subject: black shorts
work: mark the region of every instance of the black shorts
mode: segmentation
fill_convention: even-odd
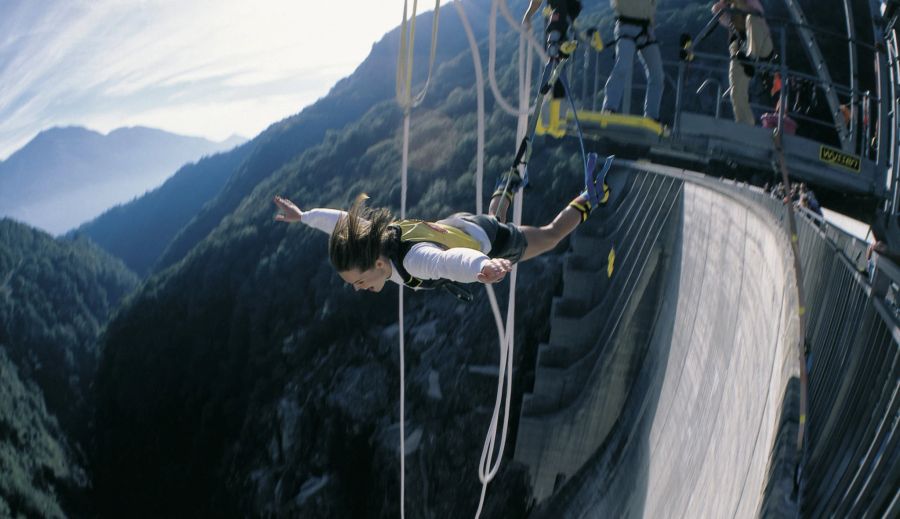
[[[507,259],[514,263],[519,262],[527,247],[527,239],[520,229],[513,223],[501,223],[494,216],[486,215],[475,215],[468,213],[458,213],[455,215],[482,228],[485,232],[492,246],[487,255],[491,258],[500,258]]]
[[[580,0],[550,0],[549,3],[551,8],[554,13],[560,15],[556,18],[564,24],[567,30],[569,21],[574,22],[582,10],[582,4]],[[551,23],[554,17],[551,14]],[[565,37],[565,32],[562,33]]]
[[[550,2],[552,11],[549,23],[545,30],[547,34],[553,31],[559,31],[562,40],[566,40],[569,27],[574,21],[580,13],[582,8],[580,0],[560,0],[555,2]]]

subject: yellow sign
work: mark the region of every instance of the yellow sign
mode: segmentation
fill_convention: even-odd
[[[608,278],[612,278],[611,277],[614,271],[615,255],[614,248],[611,248],[608,257],[608,263],[607,268]]]
[[[592,47],[598,52],[602,51],[604,48],[604,43],[601,38],[599,31],[595,31],[592,35],[591,42]]]
[[[856,173],[860,173],[860,159],[858,156],[847,154],[841,151],[823,145],[820,148],[820,152],[819,157],[821,161],[831,164],[839,166],[852,171]]]

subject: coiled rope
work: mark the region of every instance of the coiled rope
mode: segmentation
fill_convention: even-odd
[[[493,0],[489,20],[489,55],[488,74],[491,90],[498,104],[506,113],[518,117],[522,117],[521,102],[519,109],[514,109],[503,96],[497,84],[495,71],[496,51],[496,20],[498,8],[508,22],[520,35],[518,55],[519,59],[519,91],[521,100],[523,70],[526,66],[527,60],[527,71],[531,71],[531,52],[528,52],[526,61],[526,41],[528,49],[535,51],[538,55],[541,62],[545,62],[550,59],[543,47],[529,30],[521,25],[510,13],[507,5],[506,0]],[[525,118],[535,109],[526,103]]]
[[[515,266],[511,278],[511,294],[506,326],[504,325],[493,288],[489,285],[485,287],[489,298],[498,332],[500,352],[497,395],[491,421],[479,463],[479,476],[482,486],[476,518],[480,516],[486,494],[487,485],[497,473],[505,444],[509,416],[513,363],[513,335],[515,284],[516,271]],[[483,213],[482,197],[484,150],[485,112],[484,103],[484,84],[479,50],[471,26],[460,2],[454,2],[469,43],[475,69],[477,105],[476,199],[475,204],[478,215]],[[499,421],[499,411],[501,404],[505,404],[504,422],[498,451],[495,448],[497,426]],[[496,462],[491,462],[495,452],[499,451]],[[522,207],[520,202],[516,207]]]
[[[425,83],[419,93],[413,96],[411,86],[414,55],[414,44],[417,4],[417,0],[413,0],[412,15],[407,19],[408,5],[408,0],[404,0],[404,7],[401,28],[401,38],[399,50],[395,91],[397,102],[407,115],[412,108],[421,104],[425,97],[429,86],[436,55],[440,0],[436,0],[433,19],[428,71]]]
[[[489,21],[489,78],[492,91],[499,104],[507,113],[518,117],[516,142],[521,142],[527,132],[528,124],[530,89],[530,73],[532,66],[532,55],[527,44],[530,37],[532,47],[546,56],[531,34],[526,30],[511,16],[504,0],[493,0]],[[474,516],[478,519],[482,511],[488,485],[497,474],[506,443],[511,402],[514,350],[515,300],[518,268],[515,264],[510,274],[510,289],[505,326],[492,285],[485,285],[497,329],[500,352],[496,398],[491,420],[479,463],[479,479],[482,484],[478,507]],[[519,96],[519,108],[514,110],[503,97],[496,83],[495,69],[496,45],[496,20],[498,8],[503,12],[511,26],[519,32],[518,88]],[[484,84],[477,45],[465,12],[457,1],[456,7],[468,38],[476,72],[476,91],[479,98],[483,98]],[[476,178],[476,205],[478,212],[482,212],[481,187],[483,183],[483,154],[479,154]],[[520,225],[524,198],[522,189],[514,196],[513,209],[513,222]],[[485,115],[483,102],[478,102],[478,120],[479,142],[483,142],[484,123]],[[497,438],[501,405],[504,411],[499,443]],[[524,179],[527,165],[521,165],[520,173]]]
[[[489,76],[491,88],[499,105],[508,113],[518,118],[516,143],[525,137],[528,127],[530,88],[530,74],[534,50],[543,60],[547,60],[546,54],[531,32],[522,27],[511,15],[505,0],[493,0],[490,19],[489,42]],[[479,478],[483,486],[475,519],[481,516],[488,483],[497,475],[507,438],[511,398],[514,351],[515,295],[518,266],[514,266],[510,275],[510,293],[505,326],[492,285],[485,285],[497,328],[500,348],[497,394],[492,417],[479,464]],[[406,207],[410,111],[423,101],[431,78],[435,56],[439,0],[436,2],[428,74],[423,90],[413,97],[411,85],[412,78],[415,19],[417,0],[414,1],[408,30],[407,25],[408,4],[405,0],[397,71],[396,94],[398,105],[404,110],[402,158],[401,163],[401,218],[405,218]],[[519,108],[515,109],[504,99],[496,83],[495,70],[496,42],[496,18],[498,9],[519,34]],[[476,212],[482,214],[485,117],[484,84],[480,56],[471,26],[461,4],[458,0],[454,3],[467,36],[475,67],[478,117],[477,130],[478,134],[476,160]],[[401,519],[405,516],[405,348],[403,287],[399,293],[400,395]],[[518,225],[521,221],[523,200],[521,189],[515,196],[513,206],[513,222]],[[503,422],[498,443],[497,434],[501,405],[504,409]],[[520,166],[523,178],[527,178],[527,163]]]

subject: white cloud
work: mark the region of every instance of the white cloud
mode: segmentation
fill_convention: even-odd
[[[246,130],[241,135],[254,136],[271,124],[289,115],[297,112],[301,106],[305,106],[315,100],[316,96],[280,95],[236,100],[224,102],[192,102],[181,105],[175,104],[144,111],[137,115],[114,112],[94,115],[86,119],[84,125],[105,133],[119,127],[139,125],[162,128],[185,135],[201,135],[214,140],[222,140],[237,132],[233,129],[238,126]]]
[[[305,105],[324,95],[336,80],[350,73],[367,55],[373,43],[401,21],[403,3],[366,0],[344,0],[339,2],[299,1],[194,0],[187,2],[168,0],[50,0],[46,1],[10,0],[0,5],[0,160],[8,156],[40,131],[54,125],[77,124],[104,131],[125,125],[146,125],[187,134],[221,138],[237,132],[250,138],[268,125],[298,111]]]

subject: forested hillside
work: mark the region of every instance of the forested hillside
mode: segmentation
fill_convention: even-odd
[[[207,202],[216,196],[236,169],[250,153],[253,143],[246,143],[234,149],[208,157],[182,167],[161,186],[130,202],[110,209],[95,219],[81,226],[69,235],[73,236],[84,235],[111,254],[119,258],[133,271],[143,277],[148,275],[164,250],[180,230],[185,227]]]
[[[137,285],[136,276],[87,240],[63,241],[8,219],[1,219],[0,225],[0,407],[0,515],[62,517],[62,511],[85,511],[89,485],[87,452],[90,438],[90,418],[93,405],[90,389],[98,362],[97,338],[116,307]]]
[[[47,407],[41,391],[34,383],[21,378],[14,362],[10,360],[5,349],[0,348],[0,432],[0,517],[35,517],[62,518],[74,512],[87,512],[86,500],[89,483],[83,457],[72,445]]]

